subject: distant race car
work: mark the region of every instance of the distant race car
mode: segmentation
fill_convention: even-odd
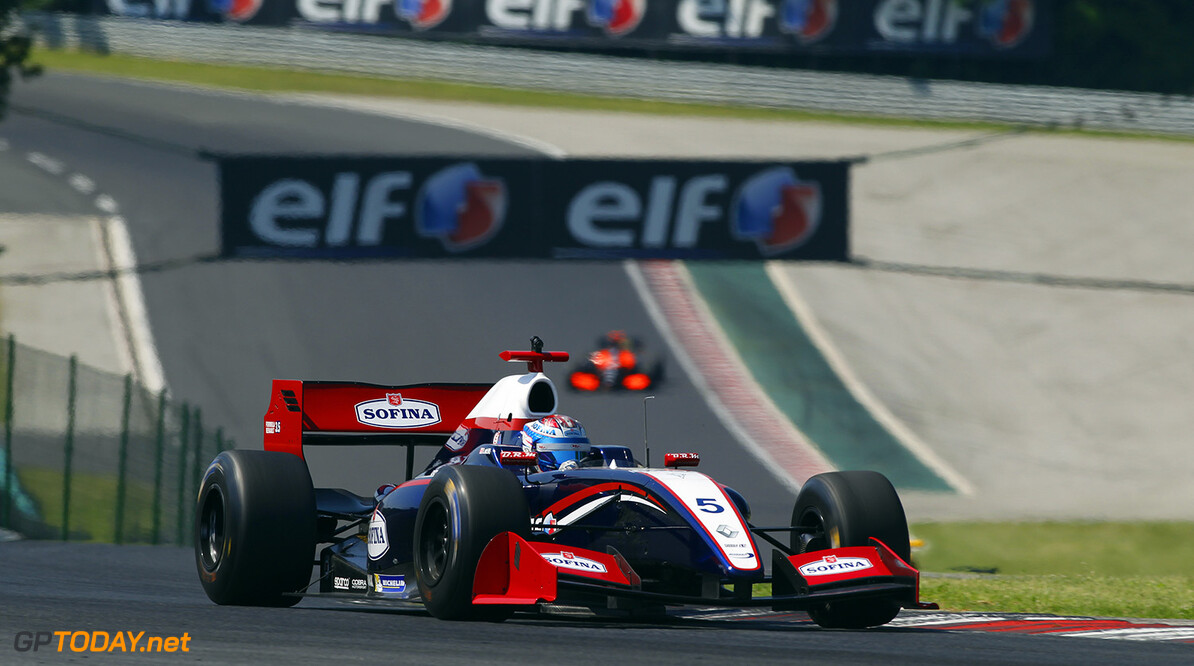
[[[862,628],[886,624],[903,608],[936,608],[919,601],[919,573],[911,566],[908,528],[900,500],[885,476],[869,471],[833,472],[810,477],[797,496],[789,526],[758,527],[750,523],[750,508],[741,494],[694,470],[700,455],[688,452],[666,454],[664,468],[643,467],[626,446],[584,445],[569,468],[543,469],[546,452],[527,450],[517,440],[525,425],[546,422],[565,428],[575,425],[568,417],[550,417],[557,409],[557,389],[543,371],[543,363],[567,361],[567,353],[544,351],[535,337],[530,351],[502,351],[502,360],[528,363],[528,373],[508,376],[494,384],[419,384],[388,386],[353,383],[275,380],[264,424],[264,451],[222,451],[206,470],[199,491],[195,525],[195,558],[199,577],[208,597],[217,604],[291,606],[308,594],[352,599],[419,601],[436,618],[503,620],[516,612],[544,610],[544,606],[582,606],[607,614],[663,612],[670,605],[753,607],[804,611],[824,627]],[[341,489],[314,488],[302,451],[309,444],[407,444],[407,481],[381,487],[374,497],[362,497]],[[412,479],[413,446],[432,443],[442,447],[429,469]],[[773,545],[770,576],[766,574],[757,540]],[[756,596],[756,583],[771,583],[770,595]],[[312,583],[312,559],[320,545],[317,579]]]
[[[589,354],[585,361],[572,369],[569,376],[569,387],[580,392],[617,391],[623,390],[642,391],[654,388],[663,380],[663,363],[661,359],[649,366],[641,357],[641,342],[628,336],[624,331],[614,330],[607,333],[598,341],[596,350]]]

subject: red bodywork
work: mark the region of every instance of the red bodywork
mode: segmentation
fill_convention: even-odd
[[[581,587],[591,590],[599,588],[610,596],[639,597],[675,601],[680,599],[641,591],[641,579],[620,554],[530,541],[507,531],[495,537],[484,550],[478,564],[473,586],[473,603],[481,605],[527,605],[556,601],[562,586]],[[866,594],[910,593],[911,598],[903,603],[907,607],[936,610],[937,604],[919,602],[919,573],[880,541],[872,538],[870,546],[839,548],[789,556],[776,555],[773,565],[773,596],[749,599],[689,599],[685,600],[736,606],[769,605],[779,609],[803,608],[823,603],[829,598]],[[846,581],[854,581],[857,585],[843,586]]]
[[[390,386],[348,382],[310,382],[298,380],[273,380],[270,406],[265,416],[264,450],[286,452],[303,458],[303,444],[405,443],[417,436],[434,436],[440,445],[466,419],[470,411],[490,388],[491,384],[425,384]],[[376,400],[393,405],[395,400],[420,401],[434,405],[438,413],[438,422],[425,426],[394,428],[380,427],[361,422],[356,411],[357,405]]]

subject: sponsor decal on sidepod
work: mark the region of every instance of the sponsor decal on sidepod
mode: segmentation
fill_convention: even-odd
[[[388,539],[388,533],[385,519],[381,511],[375,509],[371,519],[369,528],[367,549],[369,558],[373,560],[377,560],[383,557],[387,553],[389,548]]]
[[[802,565],[797,569],[804,577],[815,576],[833,575],[858,570],[872,568],[873,564],[867,558],[849,557],[840,557],[832,555],[826,555],[822,559]]]
[[[398,593],[405,592],[406,588],[406,584],[404,576],[400,575],[392,575],[374,574],[375,586],[375,591],[381,593]]]

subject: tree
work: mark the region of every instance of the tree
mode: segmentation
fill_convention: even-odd
[[[8,106],[8,97],[14,74],[25,78],[38,73],[41,69],[28,63],[32,42],[30,35],[15,30],[18,7],[22,4],[22,0],[0,0],[0,121],[5,117]]]

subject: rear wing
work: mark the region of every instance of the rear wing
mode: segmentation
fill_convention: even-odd
[[[264,450],[292,453],[302,459],[304,445],[401,445],[407,447],[407,478],[411,478],[415,446],[442,446],[492,386],[488,384],[432,383],[392,386],[352,382],[273,380],[269,409],[264,418]]]

